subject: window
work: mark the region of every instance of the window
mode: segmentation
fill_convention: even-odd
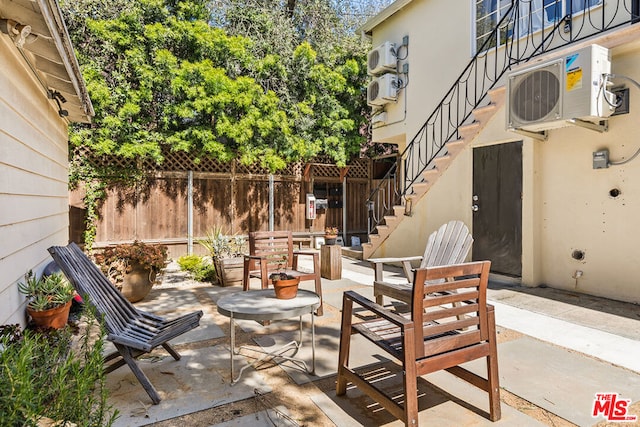
[[[509,25],[508,29],[500,32],[500,44],[504,43],[504,38],[517,34],[519,38],[540,30],[546,27],[554,25],[566,15],[570,13],[574,15],[594,6],[602,4],[602,0],[520,0],[518,4],[517,19],[515,26]],[[492,31],[511,5],[512,0],[475,0],[475,33],[476,51],[478,51],[490,36]],[[497,40],[492,40],[483,48],[485,50],[496,45]]]
[[[490,37],[491,33],[508,9],[511,4],[511,0],[475,0],[475,8],[476,18],[475,22],[476,46],[476,50],[480,49],[485,42]],[[485,49],[495,46],[495,39],[485,46]]]

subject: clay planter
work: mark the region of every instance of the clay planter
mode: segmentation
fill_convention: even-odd
[[[34,311],[27,306],[27,312],[32,319],[34,324],[38,327],[60,329],[64,327],[67,323],[72,302],[70,301],[65,304],[51,309],[40,311]]]
[[[292,279],[282,279],[272,280],[275,292],[276,298],[281,299],[292,299],[296,297],[298,289],[299,282],[299,278],[294,278]]]
[[[337,240],[337,235],[325,235],[325,244],[328,245],[335,245]]]
[[[128,273],[124,273],[121,292],[131,303],[140,301],[146,297],[155,283],[156,276],[156,272],[137,263],[132,265],[132,270]]]

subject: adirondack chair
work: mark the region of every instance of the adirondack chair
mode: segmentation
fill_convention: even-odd
[[[407,303],[411,303],[412,280],[413,276],[412,269],[412,262],[420,261],[420,268],[454,264],[458,264],[464,262],[474,240],[463,221],[450,221],[442,226],[430,235],[423,256],[419,256],[395,258],[378,258],[368,259],[375,271],[374,286],[374,296],[378,304],[383,305],[383,296],[387,296]],[[398,283],[385,282],[383,276],[383,267],[384,263],[401,263],[408,282]]]
[[[413,282],[415,286],[410,313],[401,316],[352,291],[343,292],[343,301],[336,395],[346,395],[348,381],[356,386],[408,426],[418,426],[418,400],[417,377],[443,369],[487,392],[489,399],[489,419],[496,422],[501,416],[494,308],[485,301],[490,264],[489,260],[448,266],[423,268],[415,270]],[[366,375],[370,371],[349,367],[351,336],[357,332],[400,362],[398,375],[402,375],[404,396],[399,396],[396,387],[392,387],[393,396],[386,394],[380,375]],[[480,358],[486,358],[487,379],[458,365]],[[374,318],[358,323],[352,321],[354,303],[371,313]]]
[[[117,351],[105,357],[105,373],[109,373],[125,364],[127,364],[146,391],[154,405],[161,401],[159,394],[138,365],[136,359],[140,356],[151,351],[158,346],[162,346],[176,361],[181,357],[168,342],[198,326],[204,312],[198,311],[169,320],[135,308],[111,283],[100,270],[82,251],[74,242],[66,246],[52,246],[48,250],[52,257],[80,295],[89,300],[103,319],[107,330],[107,339],[115,345]]]
[[[269,286],[269,275],[274,271],[284,272],[294,277],[298,277],[300,281],[313,280],[315,284],[315,292],[319,295],[321,303],[316,312],[319,317],[323,314],[322,291],[318,252],[293,251],[293,239],[291,231],[257,231],[249,233],[249,255],[245,255],[244,264],[243,290],[249,290],[250,278],[260,278],[262,290]],[[298,269],[298,258],[303,255],[313,257],[313,271],[303,271]]]

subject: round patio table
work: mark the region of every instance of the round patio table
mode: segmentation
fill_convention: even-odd
[[[219,313],[230,318],[230,345],[231,373],[232,385],[238,382],[244,370],[270,357],[279,364],[285,361],[289,361],[313,375],[315,374],[315,329],[313,312],[320,306],[320,298],[316,293],[306,290],[298,290],[297,297],[290,299],[279,299],[275,297],[275,290],[267,289],[243,291],[224,296],[217,301],[217,309]],[[235,319],[262,321],[267,321],[288,319],[294,317],[300,317],[299,341],[292,341],[277,349],[269,352],[252,348],[251,350],[265,354],[253,362],[241,368],[238,376],[234,379],[234,355],[238,354],[243,347],[235,348]],[[308,369],[305,361],[295,357],[302,345],[302,318],[303,314],[311,314],[312,369]],[[292,355],[283,354],[291,348],[295,349]]]

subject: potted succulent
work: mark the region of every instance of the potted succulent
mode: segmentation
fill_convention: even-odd
[[[62,273],[57,272],[37,279],[31,270],[25,276],[25,282],[18,283],[19,291],[28,297],[28,301],[27,308],[27,312],[35,325],[39,327],[60,329],[66,325],[71,307],[72,301],[76,293],[74,288],[67,280]]]
[[[338,228],[333,226],[329,226],[325,228],[325,244],[329,245],[333,245],[336,244],[337,237],[339,232]]]
[[[284,267],[286,264],[286,257],[284,257],[282,261],[278,265],[278,270],[270,274],[269,277],[274,287],[276,298],[281,299],[291,299],[296,297],[300,280],[299,277],[295,277],[285,272]]]
[[[95,260],[105,274],[130,302],[136,302],[142,300],[149,292],[156,281],[157,275],[165,266],[167,258],[167,249],[166,245],[148,244],[137,240],[132,243],[120,244],[104,248],[101,252],[94,254]]]
[[[223,286],[229,286],[242,284],[244,260],[243,256],[246,239],[242,236],[225,234],[222,227],[215,227],[207,233],[206,238],[200,240],[197,242],[208,251],[216,270],[217,283]]]

